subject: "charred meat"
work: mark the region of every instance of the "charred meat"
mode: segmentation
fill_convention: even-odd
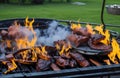
[[[50,69],[50,64],[51,64],[50,60],[47,60],[39,59],[36,65],[36,69],[38,72],[41,71]]]
[[[76,46],[77,47],[81,46],[79,45],[83,45],[88,41],[88,37],[87,36],[83,36],[74,34],[72,34],[68,36],[68,39],[71,43],[72,44]]]
[[[70,53],[71,57],[77,61],[77,62],[80,66],[85,67],[90,65],[88,61],[84,58],[84,56],[78,53]]]

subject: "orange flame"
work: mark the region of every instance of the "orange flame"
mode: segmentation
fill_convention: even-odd
[[[57,50],[60,50],[60,47],[57,43],[55,46]]]
[[[19,38],[19,39],[16,39],[16,45],[17,45],[17,49],[28,48],[28,47],[32,47],[35,46],[37,40],[37,37],[32,25],[34,23],[34,19],[31,21],[28,20],[28,17],[25,19],[25,27],[28,28],[33,33],[33,38],[30,41],[29,38],[26,36],[25,38]],[[29,60],[34,62],[37,61],[37,55],[33,48],[30,49],[30,50],[26,50],[20,53],[21,56],[22,56],[22,60],[19,60],[19,62],[24,63],[24,61],[28,60],[29,57],[29,53],[31,53],[31,60]],[[26,65],[27,63],[25,63]],[[30,51],[31,50],[31,51]]]
[[[6,74],[11,71],[15,70],[17,67],[17,66],[14,59],[9,60],[11,61],[4,61],[2,62],[3,64],[8,66],[8,70],[3,73]]]
[[[40,59],[49,60],[50,56],[49,58],[48,54],[46,50],[46,46],[40,46],[42,47],[38,47],[34,48],[35,51]]]
[[[77,28],[80,29],[81,28],[81,24],[76,24],[72,23],[71,26],[72,31],[73,30]]]
[[[6,40],[7,47],[11,48],[11,41],[10,40]]]
[[[96,34],[95,33],[93,30],[92,25],[87,24],[86,27],[88,32],[92,34]]]
[[[68,51],[68,50],[72,48],[70,42],[68,42],[68,44],[65,50],[67,53]]]
[[[108,53],[108,56],[113,63],[118,64],[118,61],[115,59],[117,59],[116,56],[120,59],[120,50],[119,45],[115,39],[113,37],[112,42],[112,49],[113,47],[112,53],[111,51],[109,55]]]
[[[64,53],[65,49],[65,45],[63,45],[61,51],[58,53],[61,55]]]
[[[33,37],[31,41],[28,41],[30,40],[26,37],[23,39],[17,39],[16,41],[18,48],[19,49],[24,48],[31,47],[35,46],[36,40],[37,42],[37,37],[35,32],[34,31],[32,24],[34,23],[34,19],[31,21],[28,20],[28,16],[25,20],[25,26],[33,33]]]
[[[105,36],[105,39],[100,41],[103,42],[101,43],[108,45],[110,44],[110,35],[109,30],[107,30],[103,31],[103,25],[99,26],[96,26],[95,29],[96,30],[100,33],[98,34],[103,34],[101,35]]]
[[[15,61],[17,61],[23,64],[29,64],[35,62],[37,62],[37,54],[33,48],[31,48],[31,49],[23,51],[19,53],[19,54],[23,57],[19,59],[15,59]],[[30,58],[30,56],[31,56],[31,57]]]
[[[66,56],[71,48],[72,48],[70,42],[68,42],[67,45],[63,45],[61,50],[59,49],[60,50],[59,54],[61,55],[66,54]],[[59,44],[58,46],[60,47]],[[58,50],[58,49],[57,48],[57,50]]]

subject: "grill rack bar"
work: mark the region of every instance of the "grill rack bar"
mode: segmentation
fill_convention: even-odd
[[[94,66],[82,68],[76,68],[67,70],[69,69],[65,69],[60,71],[52,71],[38,72],[24,73],[11,74],[5,75],[1,75],[2,78],[12,78],[10,77],[15,78],[21,78],[25,77],[30,78],[37,78],[38,77],[42,78],[45,77],[43,78],[54,77],[59,77],[63,78],[61,77],[65,78],[63,77],[67,78],[72,77],[70,78],[75,77],[79,77],[83,78],[90,77],[88,78],[93,77],[98,77],[102,76],[100,77],[104,76],[115,75],[120,74],[120,65],[118,64],[113,64],[111,65],[107,66],[109,65],[98,66]]]
[[[68,20],[57,20],[55,21],[66,23],[69,25],[72,23],[80,24],[84,24],[84,25],[88,24],[95,25],[101,25],[99,23],[95,23],[89,22],[91,23],[87,22],[80,22]],[[109,24],[105,24],[106,26],[111,27],[118,27],[119,29],[120,25],[115,25]]]
[[[79,22],[72,20],[63,20],[57,19],[53,19],[45,18],[47,19],[43,18],[35,18],[35,22],[39,23],[37,22],[43,23],[39,25],[43,25],[42,24],[46,25],[53,21],[57,21],[62,23],[66,23],[70,26],[71,23],[75,23],[80,24],[78,23],[82,24],[86,24],[97,25],[101,25],[99,23],[87,22]],[[9,24],[10,26],[15,20],[19,20],[21,22],[19,23],[24,22],[25,18],[14,18],[16,19],[12,19],[2,20],[0,22],[0,28],[6,28],[9,26],[5,26]],[[107,26],[110,27],[120,27],[120,25],[104,24]],[[34,18],[29,18],[29,20],[32,20]]]

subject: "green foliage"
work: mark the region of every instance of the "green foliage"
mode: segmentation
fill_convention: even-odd
[[[42,5],[28,4],[20,5],[16,3],[17,4],[0,4],[0,20],[12,18],[25,18],[27,16],[33,18],[50,18],[54,19],[69,20],[76,20],[76,21],[80,19],[81,22],[88,22],[101,23],[100,18],[101,8],[102,4],[102,0],[72,0],[73,3],[73,1],[77,1],[82,2],[87,4],[85,5],[74,5],[70,3],[66,3],[65,1],[67,0],[63,0],[63,2],[60,2],[60,0],[53,0],[53,2],[51,3],[48,2],[48,0],[46,0],[46,2]],[[105,22],[105,23],[110,24],[120,25],[120,16],[118,15],[112,15],[107,13],[105,8],[104,18]],[[120,3],[119,0],[105,0],[107,1],[106,4],[118,4]],[[27,0],[29,4],[29,2],[31,0]],[[16,1],[18,0],[14,0],[12,1]],[[117,29],[118,31],[120,30],[118,29]]]

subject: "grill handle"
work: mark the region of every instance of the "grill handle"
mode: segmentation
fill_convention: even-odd
[[[101,22],[103,26],[103,30],[107,29],[106,28],[106,26],[104,22],[104,11],[106,0],[103,0],[102,4],[101,15]]]

